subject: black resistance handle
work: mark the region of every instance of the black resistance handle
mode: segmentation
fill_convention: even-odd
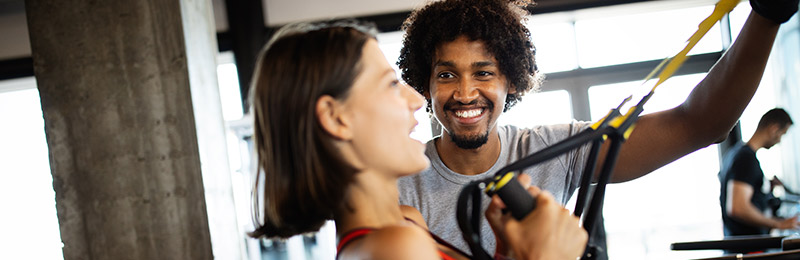
[[[536,205],[536,199],[522,186],[513,172],[509,172],[499,178],[497,178],[487,186],[487,195],[497,194],[504,203],[509,211],[511,211],[512,216],[518,220],[523,219],[527,214],[535,209]]]

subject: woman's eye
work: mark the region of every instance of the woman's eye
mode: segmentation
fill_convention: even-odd
[[[390,83],[390,87],[398,87],[400,85],[399,80],[394,80]]]

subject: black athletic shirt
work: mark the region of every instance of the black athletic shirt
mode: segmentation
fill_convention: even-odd
[[[720,201],[721,205],[725,236],[756,235],[769,234],[769,228],[753,226],[733,218],[727,215],[727,183],[731,180],[739,181],[749,184],[753,189],[753,195],[750,202],[759,210],[764,211],[767,207],[767,195],[762,190],[763,183],[765,178],[755,153],[750,147],[743,143],[739,143],[726,154],[723,160],[723,164],[719,173],[720,185]]]

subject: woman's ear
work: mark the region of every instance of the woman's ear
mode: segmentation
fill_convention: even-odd
[[[343,113],[343,104],[332,97],[328,95],[324,95],[317,100],[315,109],[316,111],[316,116],[322,128],[330,135],[334,138],[340,140],[348,140],[352,138],[352,133],[351,128]]]

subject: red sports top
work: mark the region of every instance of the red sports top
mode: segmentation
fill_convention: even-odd
[[[372,228],[359,228],[350,231],[346,233],[340,240],[337,246],[337,254],[336,259],[340,258],[339,257],[339,252],[346,246],[351,242],[368,234],[376,230]],[[434,234],[429,232],[436,242],[454,251],[466,256],[467,254],[443,240]],[[453,260],[455,259],[440,250],[437,251],[442,260]]]

